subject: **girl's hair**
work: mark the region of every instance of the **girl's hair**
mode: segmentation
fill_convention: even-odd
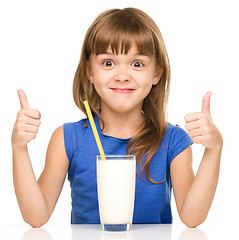
[[[83,45],[79,64],[75,74],[73,86],[73,94],[76,105],[86,114],[83,101],[87,99],[92,110],[93,116],[98,115],[100,120],[101,103],[100,98],[93,86],[87,78],[86,69],[87,63],[91,55],[105,53],[110,46],[114,54],[126,54],[132,45],[132,42],[136,44],[139,53],[147,55],[155,55],[157,68],[164,71],[159,82],[153,86],[149,94],[144,100],[142,109],[145,119],[145,121],[141,131],[128,142],[127,153],[135,155],[141,171],[145,173],[148,179],[153,183],[160,183],[153,180],[150,176],[150,162],[153,156],[156,152],[164,135],[167,125],[167,106],[170,82],[170,66],[167,53],[163,39],[159,29],[154,21],[145,13],[139,9],[131,8],[115,9],[108,10],[99,15],[87,31]],[[145,156],[146,158],[144,164],[142,160]]]

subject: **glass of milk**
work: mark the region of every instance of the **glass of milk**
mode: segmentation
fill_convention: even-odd
[[[97,184],[98,198],[100,218],[102,230],[107,231],[128,231],[131,229],[133,216],[134,204],[135,191],[136,169],[136,159],[134,155],[105,155],[106,160],[101,160],[101,156],[99,154],[97,157]]]

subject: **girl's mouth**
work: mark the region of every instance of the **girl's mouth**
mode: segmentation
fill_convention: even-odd
[[[117,93],[126,94],[132,93],[134,90],[135,89],[127,88],[111,88],[111,90]]]

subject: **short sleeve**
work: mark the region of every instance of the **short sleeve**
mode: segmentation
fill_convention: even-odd
[[[66,153],[70,164],[76,150],[76,139],[74,125],[73,123],[65,123],[64,125],[63,123],[64,135],[65,147]]]
[[[172,160],[179,154],[186,149],[189,145],[193,144],[193,143],[192,139],[188,136],[187,132],[181,128],[177,126],[175,126],[172,130],[170,138],[169,149],[169,164],[171,164]]]

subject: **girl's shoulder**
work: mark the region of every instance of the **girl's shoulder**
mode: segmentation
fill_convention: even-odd
[[[83,130],[87,128],[89,124],[89,120],[87,119],[81,119],[81,120],[74,122],[68,122],[63,124],[64,132],[66,134],[71,133],[71,134],[75,132],[76,130],[78,133],[78,130]]]
[[[171,139],[172,141],[175,138],[187,137],[188,135],[186,131],[178,125],[176,125],[178,124],[174,125],[170,123],[168,123],[167,126],[166,130],[165,135],[168,135]]]
[[[73,139],[75,139],[77,140],[82,138],[85,134],[87,130],[90,125],[89,120],[87,119],[81,119],[81,120],[74,122],[63,123],[64,137],[66,141],[68,138],[71,139],[71,143]]]

